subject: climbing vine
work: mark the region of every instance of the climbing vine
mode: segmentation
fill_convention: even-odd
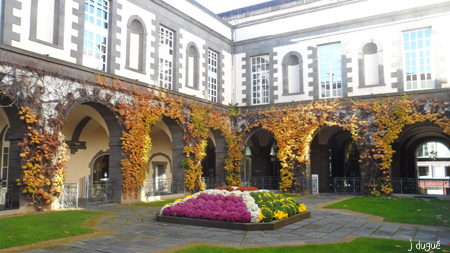
[[[62,185],[64,184],[65,168],[65,164],[68,160],[66,153],[66,146],[63,140],[63,137],[60,131],[50,132],[43,127],[45,124],[41,118],[28,107],[22,107],[19,113],[21,118],[25,123],[25,134],[23,142],[19,144],[22,146],[22,152],[20,155],[23,159],[23,173],[22,180],[18,180],[19,185],[22,184],[23,193],[26,195],[32,205],[38,210],[42,210],[48,205],[55,201],[58,196],[62,193]],[[52,130],[60,127],[50,124]]]
[[[280,178],[281,176],[280,190],[287,192],[299,191],[305,188],[304,183],[302,179],[306,177],[306,169],[309,163],[307,157],[309,153],[309,147],[314,134],[319,127],[325,125],[341,125],[333,115],[339,107],[340,100],[326,100],[317,102],[316,101],[306,104],[300,104],[293,108],[275,108],[259,113],[260,123],[263,128],[273,133],[278,147],[277,157],[281,163]]]

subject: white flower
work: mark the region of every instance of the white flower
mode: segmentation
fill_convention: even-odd
[[[254,223],[259,223],[260,217],[260,210],[253,212],[251,212],[251,221],[249,222]]]
[[[238,197],[241,197],[242,196],[242,192],[240,191],[235,191],[231,192],[231,195]]]

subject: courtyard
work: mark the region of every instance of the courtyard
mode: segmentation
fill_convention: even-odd
[[[186,225],[168,224],[156,222],[156,215],[161,207],[110,204],[104,205],[88,205],[85,210],[109,212],[115,215],[100,218],[97,228],[112,230],[116,233],[96,238],[84,239],[56,246],[38,249],[39,244],[16,248],[18,251],[39,252],[154,252],[162,251],[172,252],[201,244],[241,248],[254,247],[321,244],[326,243],[342,243],[352,241],[359,237],[401,240],[402,241],[424,242],[434,243],[439,241],[442,246],[450,244],[450,228],[442,226],[432,226],[385,222],[381,217],[358,213],[332,209],[321,208],[331,203],[347,199],[349,197],[330,194],[302,197],[296,199],[305,204],[311,212],[311,218],[301,221],[273,231],[240,231],[227,229],[209,228]],[[392,245],[394,251],[397,245]]]

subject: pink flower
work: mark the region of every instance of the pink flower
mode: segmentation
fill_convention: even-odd
[[[247,223],[251,221],[251,213],[247,211],[242,213],[241,213],[239,218],[239,222]]]
[[[240,214],[236,212],[232,212],[228,213],[228,215],[226,221],[231,222],[238,222],[239,220]]]

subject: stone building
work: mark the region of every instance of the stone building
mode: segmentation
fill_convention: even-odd
[[[65,183],[77,189],[77,199],[90,199],[92,186],[98,181],[110,188],[107,201],[122,203],[122,139],[123,123],[117,117],[117,107],[122,101],[133,101],[133,95],[122,90],[105,89],[99,79],[116,80],[128,90],[138,89],[159,96],[181,97],[186,104],[197,103],[219,111],[226,111],[231,107],[246,112],[253,112],[264,108],[340,98],[370,100],[390,96],[409,94],[416,98],[449,100],[450,49],[447,25],[450,21],[450,2],[445,0],[420,1],[416,0],[276,0],[216,15],[192,0],[0,0],[0,89],[2,93],[0,115],[1,170],[3,188],[0,197],[0,206],[14,208],[27,205],[16,181],[23,177],[20,141],[24,139],[25,127],[19,113],[22,107],[30,107],[45,120],[61,119],[60,130],[68,149],[70,160],[67,164]],[[175,120],[165,117],[151,128],[152,147],[149,156],[146,184],[152,190],[142,190],[140,199],[146,201],[162,194],[179,194],[184,192],[183,147],[183,130]],[[336,191],[337,178],[356,181],[361,175],[357,148],[353,146],[351,133],[338,126],[324,126],[314,134],[310,147],[308,177],[318,174],[318,192]],[[243,136],[243,157],[240,177],[248,183],[274,182],[276,189],[281,166],[277,159],[277,143],[273,134],[259,126]],[[395,151],[390,174],[392,178],[419,179],[418,150],[434,141],[450,148],[450,138],[435,124],[423,122],[405,127],[399,137],[392,145]],[[202,163],[204,182],[211,185],[224,184],[225,172],[223,166],[227,151],[226,140],[218,130],[209,129],[206,156]],[[429,157],[441,161],[442,180],[450,180],[450,157]],[[419,159],[422,163],[428,159],[423,154]],[[443,194],[449,194],[444,181]]]

